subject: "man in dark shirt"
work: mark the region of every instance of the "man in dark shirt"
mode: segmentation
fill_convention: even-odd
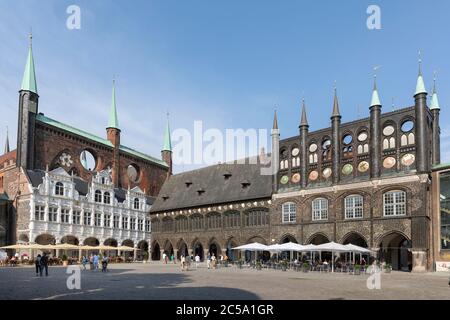
[[[45,271],[45,275],[48,276],[48,257],[46,253],[44,252],[42,257],[41,258],[40,262],[41,266],[41,274],[40,274],[42,277],[42,272],[43,268]]]

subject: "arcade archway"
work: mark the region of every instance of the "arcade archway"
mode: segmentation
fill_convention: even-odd
[[[160,247],[157,241],[153,245],[151,253],[151,259],[154,261],[158,261],[161,259],[160,248]]]
[[[379,257],[381,261],[385,261],[386,263],[391,264],[393,270],[408,271],[412,271],[412,254],[410,250],[411,246],[411,241],[401,234],[396,232],[385,235],[380,243]]]

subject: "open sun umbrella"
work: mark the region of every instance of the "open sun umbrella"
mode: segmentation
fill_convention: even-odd
[[[114,250],[127,251],[134,251],[134,248],[126,246],[120,246],[118,247],[114,247]]]

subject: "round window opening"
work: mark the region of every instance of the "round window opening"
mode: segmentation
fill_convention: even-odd
[[[362,142],[366,140],[367,140],[368,136],[367,132],[364,131],[362,132],[358,135],[358,141]]]
[[[343,138],[343,143],[346,145],[350,144],[353,140],[353,137],[352,136],[348,134],[347,136],[346,134]]]
[[[385,127],[384,126],[383,133],[385,136],[389,136],[393,134],[395,130],[393,126],[391,125],[389,125]]]
[[[314,143],[310,145],[309,150],[311,152],[315,152],[316,151],[318,147],[317,148],[317,144],[314,144]]]
[[[96,159],[93,154],[89,151],[87,150],[83,150],[80,155],[80,161],[84,169],[88,170],[89,171],[94,171],[96,167]]]
[[[402,124],[401,129],[402,131],[406,133],[407,132],[411,131],[414,127],[414,122],[409,120],[407,121],[406,121]]]
[[[325,150],[329,148],[331,144],[331,140],[329,139],[325,140],[322,144],[322,148]]]
[[[139,169],[137,166],[130,164],[127,168],[127,172],[128,178],[129,178],[131,182],[138,182],[139,178]]]

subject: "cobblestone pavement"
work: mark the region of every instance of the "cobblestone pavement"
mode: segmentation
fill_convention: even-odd
[[[233,267],[210,270],[203,266],[182,272],[179,265],[165,265],[160,263],[111,265],[108,273],[86,270],[81,272],[81,290],[68,290],[66,283],[68,276],[64,267],[51,267],[49,277],[35,277],[34,268],[26,267],[0,267],[0,300],[11,299],[156,299],[308,299],[450,299],[449,273],[436,273],[416,274],[397,272],[381,275],[381,289],[368,290],[366,283],[368,275],[357,275],[321,273],[306,273],[290,271],[237,269]]]

